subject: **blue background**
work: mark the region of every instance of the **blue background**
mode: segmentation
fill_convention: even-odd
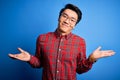
[[[58,21],[58,17],[60,9],[63,8],[66,3],[72,3],[78,6],[81,10],[83,14],[83,17],[81,21],[76,27],[72,32],[82,37],[86,40],[87,50],[87,57],[91,54],[93,50],[95,50],[98,46],[102,46],[102,50],[111,49],[115,51],[116,53],[114,56],[105,58],[99,60],[94,64],[92,69],[88,72],[80,75],[77,74],[77,76],[78,80],[120,80],[120,73],[119,69],[120,65],[120,54],[119,48],[120,42],[120,27],[120,1],[118,0],[42,0],[0,0],[0,80],[41,80],[41,73],[42,69],[35,69],[33,68],[28,64],[24,62],[18,60],[14,60],[8,57],[8,53],[19,53],[18,49],[17,51],[18,46],[34,55],[35,51],[36,43],[36,38],[37,38],[39,34],[55,31]]]

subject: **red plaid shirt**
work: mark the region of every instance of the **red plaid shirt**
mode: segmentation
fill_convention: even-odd
[[[50,33],[40,35],[37,40],[36,48],[36,52],[35,56],[31,56],[31,59],[29,63],[34,67],[43,67],[43,75],[42,79],[45,80],[76,80],[76,72],[80,74],[81,73],[86,72],[91,69],[93,63],[86,59],[86,47],[84,39],[78,36],[71,33],[65,36],[60,36],[57,32],[48,32]]]

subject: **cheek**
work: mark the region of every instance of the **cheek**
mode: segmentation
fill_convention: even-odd
[[[58,20],[60,25],[61,24],[63,23],[63,20],[61,19]]]
[[[73,30],[74,26],[73,25],[70,26]]]
[[[58,23],[59,27],[62,27],[63,21],[61,20],[60,19]]]
[[[73,29],[75,28],[75,25],[70,25],[70,28]]]

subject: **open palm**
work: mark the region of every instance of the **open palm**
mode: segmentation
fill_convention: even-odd
[[[91,55],[93,57],[95,58],[93,59],[98,59],[111,56],[115,54],[116,53],[112,50],[101,50],[100,51],[101,47],[98,47],[96,50],[95,49]]]
[[[17,54],[9,54],[8,53],[9,57],[23,61],[29,61],[30,59],[30,54],[29,53],[25,51],[20,48],[17,49],[21,52]]]

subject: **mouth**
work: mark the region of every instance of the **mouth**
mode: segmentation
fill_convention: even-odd
[[[62,27],[65,28],[72,28],[73,30],[73,27],[67,24],[64,24],[63,22]]]
[[[68,25],[63,23],[62,25],[64,25],[62,26],[68,28],[70,26]]]

